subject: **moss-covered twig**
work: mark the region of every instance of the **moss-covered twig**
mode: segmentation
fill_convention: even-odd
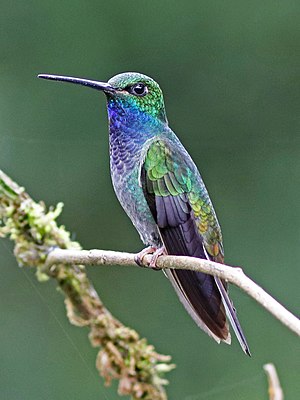
[[[80,245],[70,239],[70,235],[64,226],[57,226],[56,219],[62,211],[61,202],[54,208],[47,209],[43,202],[36,203],[25,191],[0,170],[0,237],[8,237],[15,243],[14,254],[20,266],[35,267],[39,280],[45,280],[50,277],[56,280],[65,297],[68,317],[71,323],[78,326],[88,326],[90,330],[89,338],[93,346],[99,346],[100,350],[97,357],[96,366],[100,373],[104,377],[106,384],[110,384],[112,379],[119,379],[118,391],[120,395],[130,395],[132,399],[163,400],[167,399],[164,386],[167,382],[162,375],[174,368],[170,361],[170,356],[159,355],[145,339],[141,339],[136,331],[124,325],[115,318],[111,314],[104,306],[94,288],[87,278],[84,265],[58,264],[45,271],[44,266],[49,251],[53,248],[80,250]]]

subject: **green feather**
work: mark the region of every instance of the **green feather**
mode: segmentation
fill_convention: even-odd
[[[205,246],[209,254],[215,257],[221,252],[223,255],[221,233],[217,221],[207,194],[204,188],[200,186],[182,157],[177,152],[172,150],[172,145],[163,140],[157,140],[151,144],[146,154],[144,166],[146,172],[147,186],[148,193],[154,193],[155,196],[178,196],[186,194],[190,208],[192,211],[199,233],[203,238]],[[180,203],[185,212],[190,212],[185,200],[181,199]]]

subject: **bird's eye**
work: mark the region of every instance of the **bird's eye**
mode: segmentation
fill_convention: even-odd
[[[129,93],[130,93],[137,96],[145,96],[148,92],[148,88],[145,84],[141,83],[138,83],[133,85],[128,88]]]

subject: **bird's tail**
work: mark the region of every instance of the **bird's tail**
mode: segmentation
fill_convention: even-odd
[[[228,318],[241,347],[245,353],[246,354],[250,356],[251,356],[250,350],[248,345],[244,334],[236,314],[236,311],[220,278],[216,277],[215,276],[215,281],[218,288],[219,289],[226,312],[226,314]]]
[[[237,318],[236,313],[228,296],[225,284],[221,279],[200,272],[184,270],[172,270],[166,272],[180,300],[197,325],[218,342],[222,341],[230,345],[231,340],[228,323],[226,317],[227,316],[240,343],[242,348],[246,354],[250,355],[250,351],[241,327]],[[206,259],[210,258],[203,244],[202,238],[198,235],[192,217],[179,226],[162,228],[160,230],[161,237],[167,253],[173,255],[183,255]]]
[[[225,311],[220,294],[212,277],[199,272],[183,270],[164,270],[164,272],[167,276],[172,284],[181,302],[189,314],[199,327],[217,342],[219,343],[223,341],[229,345],[231,342],[231,338],[228,327]]]

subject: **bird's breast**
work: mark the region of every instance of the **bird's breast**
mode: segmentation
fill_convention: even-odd
[[[110,145],[110,164],[113,187],[117,197],[121,205],[131,220],[140,235],[143,242],[148,245],[159,245],[160,241],[157,227],[145,198],[139,179],[142,151],[135,143],[115,139]]]

